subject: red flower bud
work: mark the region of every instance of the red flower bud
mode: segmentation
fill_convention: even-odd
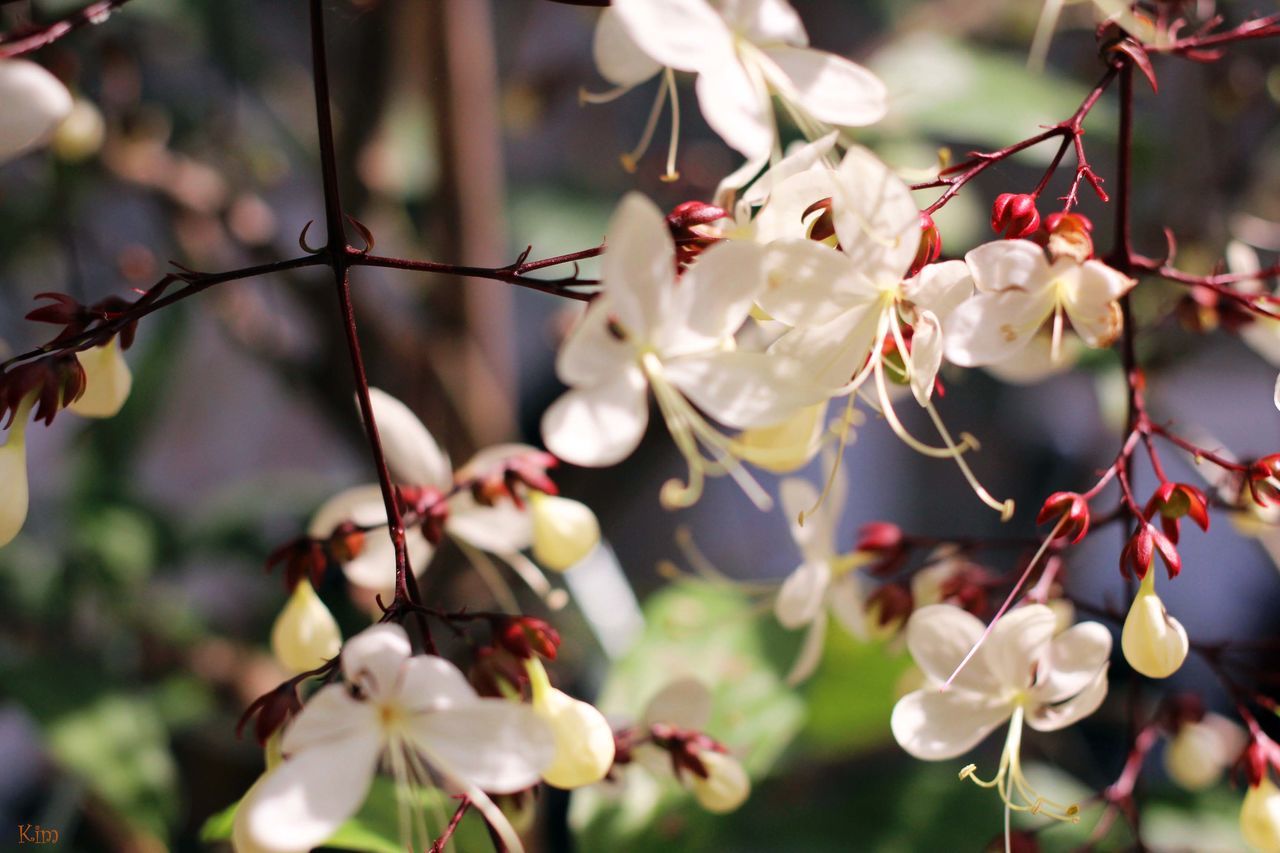
[[[560,641],[559,633],[548,623],[535,617],[513,617],[506,621],[505,625],[500,627],[496,626],[495,642],[513,655],[521,659],[532,659],[536,654],[552,661],[556,658]]]
[[[917,274],[925,266],[938,260],[942,252],[943,244],[940,232],[930,215],[922,211],[920,215],[921,227],[921,235],[919,247],[911,266],[905,276],[909,278]]]
[[[1008,239],[1025,238],[1035,233],[1040,228],[1040,217],[1034,196],[1026,194],[1003,193],[996,197],[992,207],[991,224],[993,230]]]
[[[676,206],[666,217],[668,227],[677,247],[677,262],[681,265],[686,265],[696,258],[700,253],[718,241],[719,237],[715,230],[707,228],[713,223],[730,215],[724,210],[717,206],[698,201],[687,201]]]
[[[1078,493],[1064,491],[1052,494],[1045,501],[1036,519],[1037,524],[1044,524],[1052,520],[1062,525],[1058,535],[1063,538],[1069,538],[1072,545],[1082,540],[1088,531],[1090,520],[1090,513],[1087,500]]]
[[[1152,496],[1143,513],[1149,522],[1158,510],[1161,517],[1161,525],[1166,536],[1174,543],[1178,542],[1180,531],[1180,519],[1188,515],[1202,530],[1207,531],[1210,522],[1207,506],[1207,499],[1201,490],[1188,484],[1166,482],[1161,485]]]
[[[1126,577],[1132,576],[1142,580],[1153,564],[1157,553],[1165,565],[1170,579],[1175,577],[1181,572],[1181,560],[1175,545],[1167,536],[1149,523],[1143,522],[1122,550],[1120,567],[1122,575]]]
[[[1047,234],[1047,246],[1050,256],[1056,259],[1060,257],[1070,257],[1081,263],[1093,256],[1094,248],[1091,236],[1093,225],[1088,218],[1080,214],[1059,212],[1051,215],[1045,219],[1044,223]]]

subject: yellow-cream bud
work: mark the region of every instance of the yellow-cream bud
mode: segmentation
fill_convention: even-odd
[[[76,356],[85,372],[85,392],[67,408],[82,417],[99,418],[113,417],[120,411],[131,390],[132,376],[120,350],[118,338],[114,338],[105,344],[78,352]]]
[[[1246,738],[1242,729],[1230,720],[1218,714],[1208,713],[1201,720],[1182,724],[1164,752],[1165,768],[1174,782],[1185,789],[1195,791],[1209,787],[1220,779],[1224,771],[1235,759],[1244,747]]]
[[[101,149],[105,136],[105,124],[102,114],[92,102],[83,98],[76,98],[69,113],[55,131],[51,144],[54,153],[61,159],[68,162],[79,162],[87,159],[95,154]]]
[[[533,555],[539,563],[553,570],[564,571],[576,565],[597,547],[601,535],[598,520],[590,508],[580,502],[535,491],[530,497],[530,507],[532,522]]]
[[[573,698],[551,686],[545,670],[538,659],[526,660],[526,668],[531,683],[533,711],[551,727],[555,745],[555,755],[551,765],[542,772],[542,780],[556,788],[571,789],[589,785],[602,780],[614,764],[615,744],[612,729],[602,713],[592,705]]]
[[[32,400],[28,400],[18,407],[5,444],[0,447],[0,516],[0,547],[7,545],[15,538],[25,522],[28,511],[29,498],[25,443],[25,431]]]
[[[689,786],[699,804],[708,811],[720,814],[731,812],[740,807],[750,795],[751,785],[749,777],[741,763],[731,756],[711,750],[703,750],[697,756],[709,773],[703,778],[691,773],[687,776]]]
[[[1246,842],[1259,853],[1280,853],[1280,790],[1269,778],[1264,777],[1259,785],[1250,787],[1244,798],[1240,814],[1241,832]]]
[[[1170,616],[1155,591],[1154,582],[1155,571],[1153,566],[1143,578],[1123,627],[1121,643],[1125,658],[1136,671],[1151,678],[1167,678],[1180,668],[1189,651],[1189,642],[1185,629],[1176,619]]]
[[[297,584],[284,608],[274,623],[271,635],[271,646],[274,655],[285,668],[296,674],[317,668],[338,654],[342,643],[340,630],[333,616],[318,596],[309,581],[304,579]]]

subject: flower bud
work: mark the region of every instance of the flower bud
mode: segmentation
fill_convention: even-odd
[[[580,562],[597,547],[601,536],[598,520],[592,511],[580,502],[539,492],[529,495],[532,521],[533,555],[538,562],[547,567],[559,571],[565,571]]]
[[[542,619],[521,616],[508,619],[505,626],[497,631],[496,642],[513,655],[521,659],[528,659],[538,655],[553,661],[556,658],[561,637],[556,629]]]
[[[76,356],[85,373],[85,387],[83,393],[68,406],[69,410],[83,417],[98,418],[107,418],[115,416],[123,406],[131,390],[132,380],[131,372],[122,355],[118,339],[113,337],[108,343],[77,352]]]
[[[340,630],[335,620],[316,593],[310,582],[303,580],[296,585],[284,608],[274,623],[271,635],[271,646],[274,655],[285,668],[296,674],[317,668],[339,653],[342,643]]]
[[[735,454],[756,466],[775,473],[788,473],[796,470],[808,463],[818,451],[824,430],[827,402],[799,409],[787,419],[776,425],[749,429],[740,433],[735,443]]]
[[[72,109],[72,100],[69,92],[59,80],[38,64],[24,59],[0,59],[0,103],[4,104],[5,120],[0,123],[0,163],[7,161],[46,141]]]
[[[1081,214],[1062,212],[1049,215],[1044,222],[1048,235],[1047,248],[1050,255],[1054,260],[1064,257],[1068,257],[1081,264],[1093,256],[1094,248],[1091,236],[1093,226],[1090,220]]]
[[[907,279],[914,276],[925,266],[938,260],[942,253],[943,245],[940,232],[929,213],[920,212],[921,234],[920,242],[914,259],[906,275]]]
[[[913,603],[912,594],[904,585],[897,583],[887,583],[880,586],[867,600],[866,606],[867,624],[870,636],[877,640],[885,640],[894,636],[911,615]]]
[[[1078,543],[1087,533],[1090,520],[1090,513],[1087,500],[1080,494],[1072,492],[1056,492],[1046,499],[1037,517],[1037,524],[1043,524],[1055,519],[1062,524],[1058,535],[1069,540],[1070,544]]]
[[[1264,777],[1259,784],[1250,787],[1244,798],[1240,814],[1241,833],[1248,844],[1261,853],[1280,853],[1280,790],[1268,777]]]
[[[54,152],[63,161],[74,163],[83,161],[94,155],[101,149],[105,136],[105,125],[102,114],[92,102],[83,98],[76,98],[68,115],[59,125],[54,134],[51,145]]]
[[[1121,644],[1126,660],[1138,672],[1151,678],[1166,678],[1178,670],[1188,654],[1189,644],[1186,632],[1181,624],[1168,614],[1154,587],[1155,573],[1148,571],[1143,578],[1123,627]]]
[[[716,814],[722,814],[734,811],[746,801],[751,791],[750,779],[740,762],[731,756],[711,749],[699,751],[697,756],[707,775],[703,777],[691,772],[687,777],[689,787],[698,803],[705,809]]]
[[[592,784],[603,779],[612,767],[615,755],[615,741],[611,727],[601,712],[590,704],[573,698],[551,686],[545,670],[537,657],[525,663],[530,681],[533,711],[550,726],[554,737],[555,753],[553,761],[542,773],[542,779],[551,786],[563,789],[572,789]]]
[[[1025,238],[1035,233],[1040,228],[1040,216],[1036,207],[1036,201],[1033,196],[1026,194],[1003,193],[996,197],[992,207],[991,226],[994,231],[1001,234],[1007,239]]]
[[[17,536],[25,522],[29,503],[27,466],[25,447],[26,412],[22,410],[10,429],[6,443],[0,447],[0,490],[0,547],[7,545]]]
[[[1164,756],[1166,770],[1174,782],[1185,789],[1195,791],[1209,787],[1220,779],[1224,771],[1240,753],[1244,745],[1244,734],[1236,724],[1218,714],[1205,714],[1201,720],[1184,722],[1169,743]]]

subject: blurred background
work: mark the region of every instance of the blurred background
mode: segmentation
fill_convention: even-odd
[[[128,357],[137,381],[120,416],[88,425],[69,416],[29,432],[32,509],[25,531],[0,558],[0,833],[23,821],[60,829],[64,850],[202,850],[205,822],[237,799],[261,771],[261,750],[233,730],[246,704],[283,679],[265,644],[286,592],[262,563],[334,491],[371,480],[331,283],[306,271],[218,287],[146,320]],[[686,526],[709,561],[734,579],[775,583],[799,562],[781,514],[760,515],[730,482],[713,482],[697,508],[674,514],[658,507],[658,488],[683,465],[658,427],[634,456],[613,470],[559,470],[562,490],[595,508],[612,549],[565,578],[576,601],[552,617],[567,639],[553,676],[613,714],[634,716],[670,673],[689,670],[711,683],[719,701],[711,732],[744,754],[758,781],[753,799],[733,817],[709,817],[677,790],[549,796],[531,839],[540,850],[974,850],[999,830],[999,799],[956,781],[953,764],[923,765],[899,752],[887,723],[906,657],[895,644],[860,645],[833,629],[819,673],[798,692],[782,685],[800,640],[777,627],[754,587],[671,585],[656,568],[666,559],[688,568],[675,534]],[[298,232],[322,213],[304,3],[281,0],[135,0],[104,24],[76,33],[36,56],[86,100],[77,134],[0,169],[0,338],[11,352],[39,343],[45,330],[22,322],[36,292],[62,290],[86,302],[154,284],[170,260],[209,272],[297,255]],[[595,11],[541,0],[327,0],[343,201],[376,234],[378,253],[496,267],[531,245],[537,258],[597,245],[615,201],[637,187],[664,207],[709,196],[738,160],[703,124],[685,79],[680,181],[661,183],[662,151],[653,150],[632,176],[618,162],[640,136],[652,93],[646,86],[606,106],[581,106],[578,91],[607,89],[590,59]],[[1100,72],[1088,8],[1070,6],[1042,74],[1025,67],[1040,4],[1005,0],[794,0],[816,45],[870,65],[893,93],[889,118],[859,136],[897,167],[928,168],[946,146],[956,155],[1015,142],[1071,114]],[[553,355],[574,311],[552,297],[495,283],[360,268],[353,283],[370,381],[410,404],[459,464],[477,448],[515,438],[537,443],[539,415],[558,393]],[[1280,245],[1280,51],[1260,41],[1211,66],[1161,59],[1158,98],[1138,82],[1136,237],[1141,252],[1161,256],[1166,226],[1177,236],[1182,268],[1209,271],[1232,236],[1273,254]],[[1125,395],[1116,354],[1098,352],[1073,373],[1021,388],[979,373],[945,374],[944,418],[985,443],[973,465],[994,494],[1017,498],[1021,511],[1003,532],[1030,536],[1036,507],[1049,491],[1082,487],[1114,456]],[[1270,394],[1276,370],[1230,335],[1191,336],[1171,312],[1181,292],[1155,282],[1136,294],[1154,413],[1247,457],[1280,449]],[[871,417],[846,455],[853,490],[837,545],[849,550],[861,523],[887,519],[915,532],[972,536],[1002,532],[950,464],[916,457]],[[1165,603],[1197,639],[1274,634],[1280,584],[1265,547],[1217,518],[1211,533],[1185,537],[1183,576],[1161,588]],[[1146,799],[1148,841],[1161,849],[1239,850],[1234,820],[1240,794],[1224,785],[1194,798],[1166,785],[1154,760]],[[1113,781],[1123,762],[1123,703],[1114,701],[1077,729],[1031,743],[1047,774],[1082,797]],[[938,216],[948,257],[989,238],[987,210],[997,192],[1030,190],[1053,151],[1046,146],[989,171]],[[1068,578],[1083,599],[1124,610],[1114,530],[1070,554]],[[488,608],[494,599],[456,551],[443,550],[423,578],[428,601]],[[1114,174],[1115,103],[1104,99],[1087,122],[1090,160],[1104,178]],[[0,24],[48,20],[78,3],[28,0],[0,5]],[[368,622],[335,575],[320,592],[349,636]],[[1193,660],[1172,681],[1222,705],[1211,676]],[[1096,808],[1080,824],[1042,833],[1045,849],[1071,849],[1092,828]],[[376,839],[357,849],[395,849],[393,813],[363,815]],[[1104,248],[1110,212],[1086,196]],[[996,552],[990,567],[1009,572],[1020,555]],[[990,742],[973,760],[988,771],[999,756]],[[1189,466],[1175,464],[1171,477],[1199,482]],[[1123,695],[1128,672],[1116,666],[1114,696]],[[540,601],[521,592],[528,612],[547,614]],[[1101,847],[1129,843],[1121,827]]]

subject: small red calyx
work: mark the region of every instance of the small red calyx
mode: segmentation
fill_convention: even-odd
[[[280,546],[270,553],[265,564],[265,572],[270,573],[278,565],[283,565],[283,578],[286,591],[292,591],[299,582],[307,581],[318,587],[330,560],[325,541],[304,536],[291,540]]]
[[[985,618],[990,612],[989,592],[996,580],[987,569],[979,564],[968,562],[958,562],[950,574],[942,583],[939,590],[942,602],[955,605],[981,618]]]
[[[117,319],[121,313],[130,307],[131,303],[117,296],[110,296],[90,306],[85,306],[69,295],[55,292],[44,292],[36,295],[35,299],[50,300],[29,312],[26,316],[28,320],[62,326],[62,330],[47,346],[56,346],[79,336],[96,323],[105,324]],[[101,326],[96,327],[94,331],[104,333],[96,343],[105,343],[118,333],[122,349],[128,349],[133,342],[137,325],[136,320],[110,332]]]
[[[1258,786],[1266,776],[1269,765],[1280,772],[1280,746],[1257,727],[1255,722],[1251,727],[1251,739],[1237,763],[1244,772],[1251,788]]]
[[[1058,538],[1069,538],[1069,544],[1075,544],[1082,540],[1087,533],[1090,522],[1090,512],[1087,500],[1079,493],[1062,491],[1052,494],[1045,501],[1036,519],[1038,525],[1052,521],[1059,526]]]
[[[808,239],[820,242],[828,240],[836,235],[832,210],[832,198],[828,197],[813,203],[802,213],[802,220],[808,220],[812,214],[818,213],[817,217],[812,220],[808,233]]]
[[[481,473],[470,480],[470,490],[475,501],[484,506],[494,506],[502,500],[510,500],[518,509],[524,509],[524,490],[530,490],[553,495],[558,495],[558,488],[548,473],[549,469],[556,467],[560,461],[553,455],[543,451],[532,451],[505,459],[502,465]]]
[[[447,496],[440,490],[433,487],[407,486],[399,486],[396,490],[401,511],[414,514],[425,538],[433,545],[438,545],[443,541],[445,525],[449,516],[449,507]]]
[[[650,739],[653,744],[669,753],[674,774],[679,778],[686,772],[703,779],[709,777],[709,772],[699,756],[702,752],[710,751],[727,754],[727,747],[705,734],[697,731],[684,729],[665,723],[653,723],[650,727]]]
[[[941,256],[943,245],[941,234],[929,213],[920,212],[921,232],[920,243],[915,257],[906,275],[909,278],[918,274],[923,267],[937,261]]]
[[[58,354],[16,366],[0,375],[0,426],[9,427],[26,401],[33,400],[33,419],[50,425],[58,411],[75,401],[84,391],[86,383],[85,371],[74,354]]]
[[[1017,239],[1029,237],[1039,231],[1041,220],[1034,196],[1027,194],[1004,193],[997,196],[992,206],[991,223],[992,229],[1007,239]]]
[[[1280,454],[1273,454],[1257,460],[1250,465],[1247,477],[1248,487],[1255,502],[1261,506],[1280,504]]]
[[[561,640],[558,632],[549,623],[534,617],[513,617],[506,620],[504,625],[494,624],[495,643],[516,657],[525,660],[540,656],[548,660],[555,660]]]
[[[254,733],[259,746],[265,746],[270,737],[287,723],[301,710],[302,704],[297,695],[295,680],[285,682],[257,699],[248,707],[237,724],[236,732],[238,737],[242,736],[244,728],[250,719],[254,719]]]
[[[1064,257],[1072,258],[1078,263],[1082,263],[1094,256],[1094,247],[1091,235],[1093,228],[1092,222],[1085,216],[1075,213],[1058,212],[1045,218],[1046,246],[1050,255],[1054,260]]]
[[[1149,522],[1158,511],[1163,531],[1172,543],[1176,544],[1179,540],[1181,518],[1188,517],[1204,531],[1208,531],[1210,520],[1207,507],[1207,498],[1200,489],[1187,484],[1167,482],[1161,485],[1152,496],[1145,508],[1144,515]]]
[[[884,583],[869,596],[866,603],[866,612],[875,618],[876,623],[875,627],[886,631],[902,625],[911,614],[914,606],[912,594],[905,585],[898,583]]]
[[[862,527],[859,532],[859,538],[855,547],[856,551],[875,555],[880,558],[867,570],[872,574],[883,577],[894,573],[905,561],[908,551],[907,543],[901,530],[897,525],[886,522],[870,522]]]
[[[1122,550],[1120,562],[1121,576],[1143,579],[1153,565],[1157,553],[1165,565],[1169,579],[1175,578],[1181,572],[1181,560],[1175,545],[1166,535],[1145,520],[1130,538]]]
[[[718,232],[710,226],[717,221],[728,217],[729,213],[718,206],[698,201],[686,201],[673,208],[666,218],[668,227],[677,248],[677,260],[680,265],[686,265],[720,239]]]

